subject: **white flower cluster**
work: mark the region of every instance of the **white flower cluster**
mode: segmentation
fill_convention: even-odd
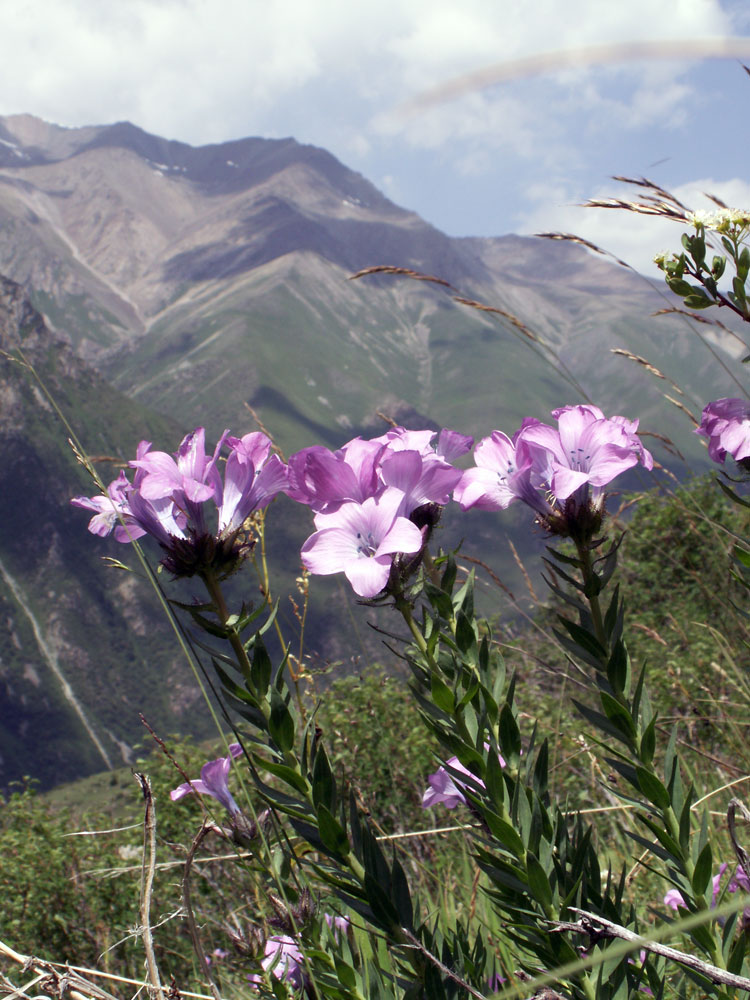
[[[660,268],[664,268],[667,262],[670,262],[678,256],[675,252],[668,250],[657,254],[653,258],[653,262]]]
[[[736,232],[750,228],[750,210],[731,209],[729,208],[711,212],[703,210],[687,213],[686,220],[697,229],[701,227],[721,233]]]

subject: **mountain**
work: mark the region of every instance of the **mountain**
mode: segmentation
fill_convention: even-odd
[[[67,415],[75,418],[77,436],[89,454],[98,456],[97,465],[106,482],[115,475],[111,456],[134,449],[139,433],[156,437],[176,436],[175,425],[122,397],[49,330],[18,284],[0,277],[0,398],[2,405],[0,444],[4,471],[0,505],[0,788],[29,775],[47,786],[130,761],[132,744],[147,737],[139,718],[139,710],[161,731],[192,729],[196,723],[205,732],[202,713],[195,713],[201,694],[149,590],[134,575],[107,567],[85,531],[85,518],[69,504],[70,495],[95,492],[93,485],[76,461],[64,428],[46,392]]]
[[[383,413],[409,425],[449,426],[476,435],[516,428],[524,415],[538,416],[586,394],[606,411],[640,417],[642,428],[675,441],[693,467],[706,457],[681,409],[663,399],[665,392],[696,413],[706,400],[731,393],[731,381],[719,362],[734,358],[731,338],[697,333],[681,318],[651,316],[671,302],[647,281],[572,244],[517,237],[451,239],[382,195],[372,184],[324,151],[289,139],[250,138],[198,148],[150,135],[129,123],[66,129],[23,114],[0,118],[0,275],[0,345],[6,353],[22,348],[90,452],[125,463],[142,437],[173,451],[183,433],[202,424],[213,439],[226,427],[243,434],[261,420],[285,452],[317,442],[335,447],[357,433],[379,433]],[[118,545],[90,539],[83,514],[66,506],[70,495],[92,491],[66,444],[67,435],[42,391],[17,362],[2,360],[0,370],[4,480],[0,501],[0,630],[4,639],[0,675],[6,699],[0,711],[0,785],[27,772],[49,783],[102,765],[137,739],[139,707],[161,727],[194,728],[195,682],[186,675],[164,622],[153,617],[149,589],[101,565],[101,555],[123,557]],[[511,512],[506,519],[449,517],[448,539],[467,535],[466,548],[510,573],[501,532],[527,521]],[[306,515],[290,503],[277,518],[273,543],[284,584],[292,587]],[[349,659],[330,614],[332,591],[321,584],[310,632],[328,659]],[[442,283],[382,274],[348,280],[355,271],[377,265],[406,268],[441,279]],[[616,354],[614,347],[648,359],[683,390]],[[682,475],[686,469],[672,452],[659,452],[660,460]],[[458,303],[455,296],[478,301],[505,314]],[[524,532],[515,538],[520,547],[542,544]],[[113,479],[112,462],[103,462],[102,476]]]
[[[559,359],[601,406],[657,419],[661,429],[686,441],[684,417],[673,407],[665,409],[658,385],[608,350],[615,345],[646,357],[684,388],[693,407],[723,383],[684,322],[650,316],[666,302],[649,283],[573,245],[510,236],[496,239],[451,239],[384,197],[376,188],[323,150],[291,140],[248,139],[197,148],[151,136],[129,123],[67,130],[21,114],[0,119],[0,272],[23,284],[49,324],[122,391],[190,427],[204,422],[213,433],[247,420],[246,402],[254,407],[285,448],[296,448],[318,439],[335,444],[359,429],[377,426],[377,411],[412,412],[480,434],[574,399]],[[410,267],[446,280],[466,296],[513,313],[549,347],[541,349],[496,316],[455,304],[442,286],[389,277],[346,280],[354,271],[375,265]]]

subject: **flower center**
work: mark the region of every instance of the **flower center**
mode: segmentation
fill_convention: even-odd
[[[498,475],[498,479],[501,484],[505,484],[508,480],[510,478],[516,473],[517,469],[513,461],[508,460],[507,467],[505,473],[499,472]]]
[[[584,454],[584,449],[579,447],[571,450],[570,454],[571,464],[571,469],[579,471],[587,471],[591,456],[590,454]]]
[[[377,549],[377,545],[374,540],[373,536],[371,532],[364,536],[361,532],[357,532],[357,553],[366,557],[373,557]]]

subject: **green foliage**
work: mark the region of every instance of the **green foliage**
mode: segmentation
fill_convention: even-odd
[[[426,776],[435,769],[436,745],[422,725],[419,714],[405,682],[379,668],[372,668],[358,675],[336,679],[323,695],[315,720],[322,730],[333,769],[353,786],[381,825],[388,831],[418,829],[426,824],[421,805],[421,797],[426,787]]]
[[[700,477],[669,493],[654,491],[637,497],[634,516],[627,526],[619,552],[618,578],[629,615],[628,651],[632,662],[647,665],[649,687],[654,703],[668,706],[669,718],[679,718],[694,747],[723,755],[736,735],[732,728],[741,722],[746,689],[745,674],[750,663],[748,621],[740,609],[747,599],[743,588],[732,575],[733,532],[742,533],[748,516],[723,494],[712,477]],[[542,709],[570,718],[570,710],[562,708],[561,693],[570,674],[565,654],[571,635],[558,633],[559,645],[548,640],[545,630],[560,606],[557,602],[540,610],[535,627],[513,632],[510,661],[518,665]]]
[[[0,810],[0,892],[3,902],[0,912],[0,938],[21,952],[48,956],[85,965],[97,965],[101,955],[103,967],[136,970],[132,946],[127,945],[117,950],[116,956],[108,951],[137,923],[138,903],[131,879],[126,886],[118,880],[93,878],[89,873],[92,868],[123,867],[123,860],[112,841],[72,836],[70,814],[53,810],[28,786],[12,793]]]

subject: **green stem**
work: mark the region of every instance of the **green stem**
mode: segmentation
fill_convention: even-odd
[[[238,664],[247,679],[250,675],[250,661],[239,634],[227,624],[230,616],[219,581],[210,573],[205,573],[202,578],[213,603],[221,624],[228,629],[228,639],[237,659]],[[305,780],[307,804],[315,811],[310,784],[300,767],[297,755],[290,750],[283,753],[285,764]],[[360,884],[364,886],[365,870],[354,854],[350,851],[345,859],[347,866]],[[271,711],[267,698],[260,698],[256,696],[256,700],[266,722],[270,719]]]
[[[591,549],[587,544],[577,542],[576,546],[580,562],[584,586],[584,594],[587,599],[591,613],[593,627],[595,636],[605,650],[609,653],[609,644],[604,624],[604,620],[599,599],[598,589],[599,585],[593,565]]]

